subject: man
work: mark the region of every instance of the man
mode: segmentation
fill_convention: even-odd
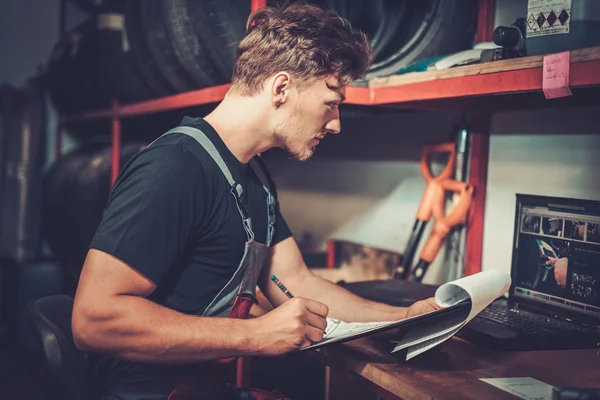
[[[366,74],[372,56],[367,38],[338,16],[307,4],[265,8],[250,18],[247,32],[239,46],[230,90],[217,108],[203,119],[184,118],[181,125],[152,143],[123,166],[85,262],[75,298],[72,323],[75,344],[87,353],[90,372],[97,395],[109,399],[242,398],[242,393],[215,384],[210,374],[217,360],[241,356],[279,356],[322,339],[327,317],[351,321],[396,320],[439,308],[431,298],[405,309],[369,302],[313,275],[306,266],[276,202],[274,187],[257,155],[273,147],[283,148],[300,161],[308,159],[324,135],[340,133],[339,104],[344,100],[345,84]],[[254,299],[257,284],[276,309],[258,318],[245,319]],[[192,378],[196,388],[185,391],[189,397],[175,397],[175,387],[185,377]],[[274,273],[296,297],[289,298],[268,278]],[[138,393],[149,390],[156,394],[153,398]]]

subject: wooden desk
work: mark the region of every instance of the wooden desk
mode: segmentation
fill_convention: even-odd
[[[383,399],[458,399],[462,400],[469,399],[515,399],[516,397],[482,381],[478,378],[523,377],[531,377],[557,387],[569,387],[592,388],[600,386],[600,350],[583,350],[508,352],[488,350],[457,338],[453,338],[444,343],[439,349],[429,351],[409,361],[403,361],[402,356],[389,354],[388,344],[376,342],[368,339],[361,339],[345,344],[326,347],[309,354],[342,374],[350,371],[372,383],[372,387]]]

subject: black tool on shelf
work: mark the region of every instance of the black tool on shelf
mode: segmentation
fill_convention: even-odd
[[[481,57],[481,62],[494,61],[522,57],[527,55],[526,51],[525,40],[526,35],[525,18],[518,18],[514,23],[509,26],[499,26],[494,29],[493,36],[493,42],[501,48],[483,50]]]

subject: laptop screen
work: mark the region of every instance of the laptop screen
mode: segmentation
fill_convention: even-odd
[[[600,202],[585,200],[567,199],[525,195],[517,195],[517,202],[513,256],[512,276],[513,284],[511,294],[514,298],[557,307],[562,310],[593,318],[600,318]]]

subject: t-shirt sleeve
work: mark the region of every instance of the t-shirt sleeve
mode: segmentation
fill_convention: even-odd
[[[90,247],[110,254],[126,263],[158,285],[162,282],[169,270],[175,266],[184,253],[196,234],[202,214],[198,188],[204,186],[202,168],[201,163],[179,145],[172,146],[160,146],[146,150],[125,166],[112,191],[101,222],[91,242]]]
[[[292,232],[284,218],[281,212],[280,207],[278,199],[275,209],[275,219],[276,217],[275,226],[275,230],[274,235],[272,241],[272,247],[278,243],[292,236]]]

